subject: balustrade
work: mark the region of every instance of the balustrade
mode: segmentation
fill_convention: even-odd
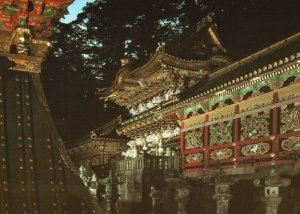
[[[158,170],[166,171],[169,170],[178,170],[179,168],[179,157],[174,157],[154,156],[149,156],[143,155],[141,156],[136,158],[121,160],[117,162],[117,172],[124,172],[141,170],[146,169],[151,170],[149,171]]]

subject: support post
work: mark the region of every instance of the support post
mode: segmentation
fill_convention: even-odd
[[[115,193],[113,189],[114,189],[114,180],[112,171],[110,171],[109,176],[106,178],[105,178],[103,183],[105,184],[105,193],[104,197],[106,201],[106,214],[114,214],[116,213],[114,204],[115,204],[117,198],[115,197]]]
[[[151,214],[160,214],[161,212],[161,200],[162,196],[160,190],[159,190],[153,186],[151,186],[151,190],[150,197],[152,200],[152,209]]]
[[[258,187],[264,187],[264,197],[261,199],[264,204],[265,202],[266,208],[266,214],[277,214],[278,210],[278,207],[282,200],[282,198],[279,193],[280,187],[286,187],[290,185],[291,181],[290,179],[285,178],[281,178],[278,176],[271,176],[273,177],[269,177],[264,180],[264,184],[263,182],[262,184],[260,179],[255,179],[254,181],[254,185]]]
[[[216,184],[215,185],[215,193],[213,196],[213,197],[217,202],[216,201],[217,209],[217,214],[228,214],[229,202],[232,197],[230,193],[230,187],[231,183],[218,183]]]
[[[106,214],[115,214],[117,213],[115,207],[117,201],[119,196],[117,194],[117,185],[123,183],[122,178],[120,182],[117,177],[116,179],[112,169],[111,171],[110,169],[109,176],[106,178],[102,180],[104,181],[100,182],[105,185],[105,191],[104,198],[106,201]]]
[[[189,197],[190,191],[187,185],[179,185],[176,191],[176,194],[175,199],[177,203],[177,214],[187,214],[187,204],[189,200]]]

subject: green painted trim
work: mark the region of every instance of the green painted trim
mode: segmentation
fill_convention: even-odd
[[[8,5],[10,4],[5,4],[3,8],[4,8],[5,13],[7,13],[9,15],[16,15],[19,10],[20,12],[20,8],[18,6]]]
[[[269,86],[271,88],[275,88],[272,86],[270,86],[270,82],[273,81],[278,81],[282,80],[283,81],[292,76],[299,75],[300,73],[300,67],[289,70],[290,71],[286,72],[282,73],[273,77],[268,78],[259,82],[257,82],[253,84],[234,91],[229,94],[224,95],[219,97],[214,97],[204,102],[203,104],[208,105],[212,105],[217,103],[226,101],[228,99],[233,97],[233,95],[237,95],[242,96],[248,92],[251,91],[259,90],[261,88],[265,86]],[[196,104],[180,110],[179,113],[185,115],[189,113],[199,109],[203,107],[202,106],[199,102]],[[195,101],[190,101],[189,104],[195,103]]]

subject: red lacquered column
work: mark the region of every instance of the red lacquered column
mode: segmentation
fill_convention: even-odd
[[[276,139],[276,135],[279,134],[278,131],[279,120],[278,116],[279,112],[279,108],[274,108],[276,109],[272,109],[272,122],[273,120],[272,127],[272,135],[275,136],[275,139],[273,139],[272,150],[274,154],[277,154],[279,151],[279,141],[277,137]],[[273,94],[273,103],[278,103],[279,101],[278,91]],[[277,159],[275,155],[273,158],[273,161]]]
[[[239,118],[235,118],[233,122],[234,122],[233,139],[235,154],[234,156],[236,160],[237,161],[239,157],[239,145],[235,144],[239,141]],[[239,105],[236,105],[235,108],[235,115],[239,114]]]
[[[209,146],[209,126],[204,126],[204,156],[205,168],[207,168],[209,159],[209,151],[207,149]],[[209,115],[206,115],[205,120],[205,122],[208,122],[209,120]]]
[[[180,134],[180,144],[181,158],[181,162],[182,170],[186,169],[185,168],[185,161],[184,146],[184,140],[185,134],[186,133],[182,132]],[[184,129],[185,127],[184,122],[182,122],[181,125],[181,129]]]

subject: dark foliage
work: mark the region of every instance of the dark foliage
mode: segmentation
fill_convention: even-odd
[[[97,88],[110,86],[120,66],[120,59],[126,57],[132,59],[134,66],[138,66],[146,62],[154,52],[158,42],[167,45],[180,36],[186,29],[193,28],[199,20],[209,13],[214,14],[219,28],[219,33],[228,51],[228,55],[234,60],[245,56],[259,49],[263,48],[300,30],[300,26],[297,20],[300,7],[298,0],[217,0],[102,0],[97,0],[92,3],[88,3],[84,10],[72,24],[61,24],[56,27],[56,32],[53,37],[53,47],[44,65],[43,77],[48,99],[54,116],[64,138],[70,140],[81,136],[99,125],[108,121],[118,114],[121,110],[116,111],[116,107],[110,104],[107,111],[104,111],[103,104],[95,93]]]

